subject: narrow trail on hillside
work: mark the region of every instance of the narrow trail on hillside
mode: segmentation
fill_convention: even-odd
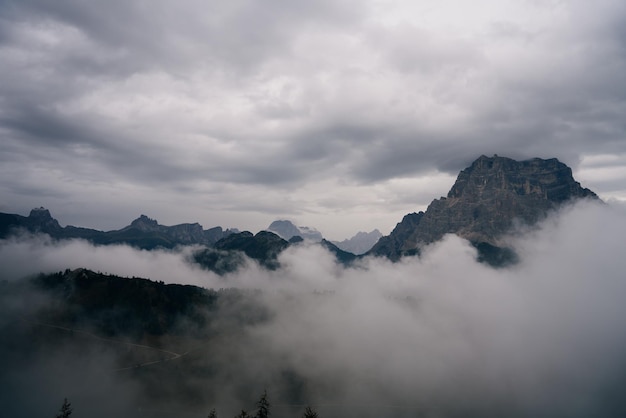
[[[135,343],[103,337],[84,330],[70,328],[62,326],[36,321],[29,320],[21,318],[21,320],[28,323],[39,326],[56,329],[72,333],[80,334],[99,341],[116,344],[156,351],[168,355],[169,357],[162,358],[157,360],[141,363],[130,366],[113,369],[113,371],[122,371],[140,368],[175,360],[187,355],[189,351],[182,353],[178,353],[158,347]]]

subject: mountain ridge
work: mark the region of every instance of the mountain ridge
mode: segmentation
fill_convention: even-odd
[[[581,186],[573,177],[571,168],[555,158],[547,159],[536,158],[520,161],[504,157],[482,155],[460,173],[446,196],[433,200],[426,211],[406,214],[389,235],[381,237],[363,256],[384,256],[395,262],[405,256],[419,255],[421,248],[451,233],[471,242],[478,249],[478,259],[494,266],[503,266],[515,261],[515,253],[501,240],[516,225],[534,225],[567,202],[579,199],[600,199],[594,192]],[[165,226],[143,214],[122,229],[107,232],[71,226],[61,227],[46,208],[41,207],[32,210],[28,217],[0,213],[0,238],[8,236],[17,229],[24,229],[32,233],[46,233],[55,239],[82,238],[99,245],[122,243],[144,249],[171,248],[180,245],[203,245],[215,248],[207,256],[210,264],[225,262],[227,269],[241,264],[242,253],[256,260],[264,267],[275,268],[278,253],[302,239],[318,242],[334,254],[341,263],[348,264],[361,257],[341,249],[337,242],[326,241],[316,229],[295,226],[291,221],[281,220],[272,222],[265,234],[240,233],[237,229],[223,230],[220,226],[204,230],[198,222]],[[235,234],[231,241],[219,242]]]
[[[186,223],[169,226],[161,225],[155,220],[143,214],[126,226],[118,230],[105,231],[69,225],[62,228],[57,220],[52,217],[49,210],[42,207],[32,209],[28,217],[16,214],[0,213],[0,238],[5,238],[21,230],[27,231],[31,233],[45,233],[55,239],[84,239],[97,245],[126,244],[139,248],[149,250],[159,247],[172,248],[178,245],[191,245],[195,244],[212,245],[221,239],[233,233],[240,232],[236,229],[229,229],[223,230],[220,225],[206,230],[198,223]]]

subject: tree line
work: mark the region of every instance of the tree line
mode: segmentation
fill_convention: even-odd
[[[270,405],[267,394],[266,390],[263,394],[257,403],[257,408],[256,412],[253,416],[245,410],[242,409],[240,413],[233,418],[269,418],[270,414]],[[307,406],[302,417],[303,418],[319,418],[317,413],[311,406]],[[207,418],[218,418],[216,410],[212,409],[209,414]]]
[[[263,394],[257,403],[257,409],[255,414],[253,415],[244,410],[243,410],[233,418],[270,418],[270,405],[266,390]],[[70,403],[66,397],[58,413],[54,418],[70,418],[73,411]],[[307,406],[302,417],[303,418],[319,418],[318,414],[311,406]],[[208,414],[208,418],[218,418],[217,411],[213,408]]]

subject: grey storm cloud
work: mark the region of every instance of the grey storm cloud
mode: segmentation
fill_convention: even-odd
[[[54,206],[56,213],[71,214],[69,207],[79,205],[98,213],[104,206],[93,193],[108,194],[107,208],[120,213],[115,228],[142,209],[129,209],[129,196],[143,196],[147,201],[170,200],[161,211],[172,223],[181,198],[194,221],[207,208],[217,212],[224,201],[240,201],[243,194],[254,196],[241,207],[266,206],[288,194],[295,204],[277,216],[295,215],[298,203],[306,222],[319,222],[316,213],[344,213],[345,219],[356,219],[353,206],[323,206],[323,202],[338,202],[327,194],[356,195],[365,186],[373,186],[369,211],[379,213],[389,228],[414,207],[384,207],[376,203],[391,200],[375,186],[441,172],[453,175],[479,155],[496,153],[516,158],[557,157],[575,168],[588,157],[626,154],[624,115],[626,111],[626,7],[617,0],[603,0],[590,5],[576,0],[562,2],[482,1],[470,6],[447,0],[434,7],[421,2],[283,1],[150,2],[126,1],[98,3],[94,1],[0,1],[0,160],[0,189],[9,210],[22,212],[39,205]],[[624,191],[598,179],[596,191],[623,198]],[[215,198],[212,205],[178,193],[185,188]],[[39,188],[65,199],[40,199]],[[230,224],[246,221],[233,216]],[[333,228],[331,220],[320,227]]]

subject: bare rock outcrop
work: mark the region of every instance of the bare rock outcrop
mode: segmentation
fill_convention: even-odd
[[[532,225],[545,218],[550,211],[556,209],[566,202],[582,198],[598,199],[597,195],[589,189],[584,188],[573,178],[571,168],[556,159],[542,159],[538,158],[522,161],[497,156],[487,157],[483,155],[476,160],[467,168],[461,171],[447,196],[433,201],[417,222],[399,230],[402,223],[387,237],[383,237],[370,253],[376,255],[383,255],[395,260],[403,255],[414,254],[425,245],[440,240],[445,234],[452,233],[468,240],[479,248],[499,248],[502,244],[499,239],[517,224]]]

